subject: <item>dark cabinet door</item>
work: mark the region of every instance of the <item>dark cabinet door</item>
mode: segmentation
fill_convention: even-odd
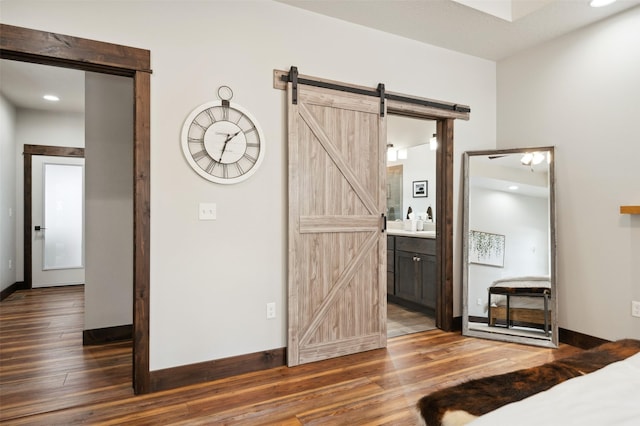
[[[436,305],[436,272],[437,274],[436,265],[436,256],[420,254],[421,255],[417,255],[420,259],[419,263],[420,265],[421,284],[422,294],[421,303],[430,308],[435,309]]]
[[[437,266],[435,252],[435,241],[431,239],[426,239],[406,237],[396,237],[394,243],[394,251],[388,251],[388,293],[404,300],[430,309],[435,312],[437,295],[436,281],[437,277]],[[395,269],[394,274],[390,273],[391,254],[395,254]],[[393,275],[394,279],[394,292],[389,285]]]
[[[387,294],[395,295],[395,239],[393,236],[387,236]]]
[[[391,272],[387,271],[387,294],[394,295],[395,295],[395,281],[394,272]]]
[[[421,268],[418,261],[416,261],[417,254],[403,251],[396,250],[396,281],[395,296],[418,303],[422,303],[421,278]]]
[[[395,296],[400,297],[406,300],[418,303],[431,309],[435,309],[436,303],[436,256],[402,251],[396,251]]]

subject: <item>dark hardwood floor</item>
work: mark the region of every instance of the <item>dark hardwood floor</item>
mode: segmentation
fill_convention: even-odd
[[[94,424],[109,425],[274,425],[415,425],[419,420],[413,407],[420,397],[432,391],[470,379],[536,365],[579,352],[577,348],[565,345],[556,350],[467,338],[459,334],[432,330],[389,339],[388,348],[292,368],[282,367],[136,397],[131,390],[131,342],[82,348],[83,301],[81,286],[18,291],[0,303],[0,423],[11,425],[59,425]]]

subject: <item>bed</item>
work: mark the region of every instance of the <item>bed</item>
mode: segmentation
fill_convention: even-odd
[[[636,426],[640,424],[640,352],[628,358],[611,364],[595,372],[568,380],[550,389],[515,403],[506,405],[471,422],[475,426],[490,426],[511,425],[528,426],[551,425],[579,425]]]
[[[469,424],[475,426],[579,424],[584,425],[606,425],[627,426],[640,424],[640,340],[626,339],[607,343],[573,356],[547,363],[540,366],[473,380],[434,392],[421,398],[416,404],[422,419],[429,426],[455,426]]]
[[[513,323],[536,324],[542,325],[545,332],[548,336],[551,319],[551,308],[550,304],[551,290],[551,284],[548,276],[526,276],[505,278],[494,281],[488,289],[488,322],[490,326],[496,326],[500,323],[509,328]]]

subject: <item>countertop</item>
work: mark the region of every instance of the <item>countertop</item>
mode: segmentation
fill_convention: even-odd
[[[435,231],[409,231],[401,229],[391,229],[387,229],[387,234],[389,235],[402,236],[422,238],[426,238],[435,239]]]

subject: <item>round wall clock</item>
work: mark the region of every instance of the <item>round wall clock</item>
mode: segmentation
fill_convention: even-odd
[[[258,123],[248,111],[236,104],[229,101],[234,94],[228,86],[221,86],[217,92],[221,100],[209,102],[196,107],[189,115],[185,121],[182,130],[181,140],[183,152],[189,164],[202,177],[210,181],[223,184],[231,184],[241,182],[253,175],[260,165],[264,157],[264,136]]]

